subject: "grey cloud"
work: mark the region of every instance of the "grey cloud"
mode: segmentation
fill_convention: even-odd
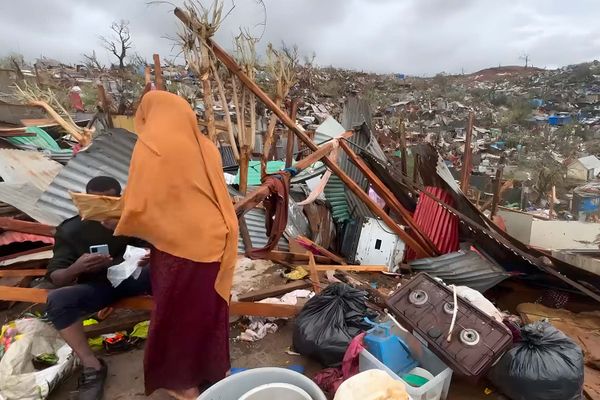
[[[216,38],[225,48],[231,49],[233,38],[243,26],[255,34],[265,33],[258,49],[262,52],[268,42],[295,44],[306,54],[316,51],[318,64],[380,72],[402,72],[421,75],[444,71],[454,73],[464,70],[468,72],[500,64],[507,65],[520,63],[519,56],[527,52],[535,66],[557,66],[599,58],[600,48],[600,30],[594,18],[600,11],[600,3],[594,0],[580,0],[566,8],[562,0],[548,0],[542,4],[526,0],[266,0],[267,26],[261,26],[264,16],[262,6],[255,0],[236,0],[234,9],[224,22]],[[98,35],[108,35],[111,21],[123,18],[130,21],[135,51],[148,59],[156,52],[167,58],[174,58],[179,52],[166,37],[175,38],[179,24],[172,13],[172,6],[161,3],[149,5],[146,0],[56,0],[48,1],[28,0],[0,1],[0,54],[15,51],[23,53],[29,59],[44,55],[72,62],[80,61],[82,53],[95,49],[104,60],[109,61],[108,53],[100,48]]]

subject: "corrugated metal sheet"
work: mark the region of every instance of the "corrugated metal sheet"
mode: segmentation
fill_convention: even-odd
[[[265,226],[265,211],[259,208],[255,208],[244,215],[244,219],[247,225],[253,248],[261,248],[267,245],[268,239]],[[279,249],[283,251],[289,251],[289,246],[288,241],[282,237],[282,238],[279,242]],[[238,239],[238,253],[244,253],[245,249],[241,235]],[[241,193],[229,186],[228,191],[231,196],[241,196]],[[257,187],[248,187],[248,193],[249,193],[257,189]]]
[[[238,162],[236,160],[234,156],[232,147],[229,145],[222,145],[219,147],[219,151],[221,155],[223,167],[225,169],[231,169],[232,167],[236,167],[238,166]]]
[[[41,190],[45,190],[62,168],[62,165],[45,157],[42,153],[35,151],[30,151],[6,149],[0,149],[0,175],[4,182],[13,184],[30,183]]]
[[[123,129],[117,128],[104,131],[96,137],[90,147],[74,156],[56,177],[52,183],[43,194],[37,204],[42,210],[50,212],[58,216],[62,220],[69,218],[77,214],[77,210],[70,199],[69,192],[84,192],[87,182],[94,177],[104,175],[115,177],[124,187],[127,181],[130,159],[136,140],[135,135]]]
[[[0,153],[0,175],[4,181],[0,185],[0,201],[9,204],[38,221],[44,223],[53,223],[57,217],[51,212],[37,207],[36,203],[42,194],[62,168],[62,165],[45,157],[40,152],[30,151],[2,149]]]
[[[452,284],[466,286],[479,291],[483,292],[511,276],[505,270],[484,258],[477,253],[472,251],[464,251],[460,251],[446,254],[438,257],[418,259],[408,263],[414,271],[425,272],[441,279],[447,284]]]
[[[459,247],[459,221],[457,217],[442,207],[435,201],[428,196],[423,195],[419,197],[414,215],[414,222],[419,227],[421,232],[431,240],[440,254],[444,254],[457,251]],[[451,195],[443,189],[436,187],[424,187],[427,192],[440,199],[450,206],[454,207],[454,201]],[[408,260],[415,258],[416,254],[413,249],[409,249],[406,256]]]
[[[35,220],[42,223],[50,225],[57,225],[65,219],[57,215],[48,209],[37,205],[38,200],[44,192],[28,183],[16,184],[0,183],[0,201],[11,205]]]
[[[13,243],[34,242],[41,242],[47,244],[54,244],[54,239],[51,237],[25,233],[9,231],[6,231],[0,234],[0,246],[8,245]]]
[[[136,136],[122,129],[113,129],[106,131],[95,139],[93,145],[88,149],[76,155],[64,168],[38,202],[39,208],[45,211],[51,211],[57,215],[58,223],[65,219],[77,214],[77,210],[73,204],[67,192],[71,191],[80,192],[85,190],[85,186],[90,179],[96,176],[103,175],[113,176],[124,186],[126,185],[131,154],[136,140]],[[254,247],[263,247],[267,242],[264,210],[254,209],[244,216],[246,221]],[[288,250],[287,241],[282,239],[280,245],[283,250]],[[243,252],[243,243],[240,237],[237,247]],[[230,188],[230,194],[240,195]]]
[[[350,219],[350,214],[347,196],[345,186],[341,180],[336,175],[332,175],[324,189],[325,197],[332,207],[332,217],[336,223]]]
[[[347,130],[355,129],[365,123],[369,129],[372,129],[371,110],[368,101],[354,96],[347,99],[344,105],[341,116],[341,125]]]

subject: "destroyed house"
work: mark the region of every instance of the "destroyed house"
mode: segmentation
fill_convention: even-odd
[[[600,173],[600,160],[596,156],[590,155],[591,156],[582,157],[569,164],[567,168],[567,178],[580,181],[589,181],[597,177]]]

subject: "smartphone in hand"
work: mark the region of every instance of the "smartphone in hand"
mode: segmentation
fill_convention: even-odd
[[[107,244],[101,244],[103,245],[98,245],[90,246],[89,251],[92,254],[100,254],[110,256],[109,248]]]

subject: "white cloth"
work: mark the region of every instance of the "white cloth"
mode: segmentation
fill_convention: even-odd
[[[135,279],[138,279],[142,270],[139,264],[140,260],[148,253],[147,249],[131,246],[127,246],[124,256],[123,255],[124,261],[117,265],[108,268],[107,273],[107,277],[113,287],[116,287],[132,275]]]

